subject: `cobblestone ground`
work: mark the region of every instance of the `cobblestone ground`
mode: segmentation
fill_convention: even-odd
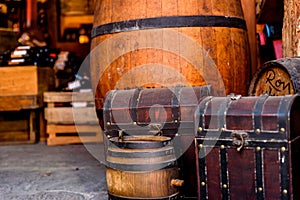
[[[0,146],[0,200],[88,200],[108,200],[105,179],[105,167],[94,157],[91,154],[84,145],[48,146],[44,143],[29,145],[22,145]],[[94,148],[91,144],[88,148]],[[99,145],[95,148],[100,148]]]

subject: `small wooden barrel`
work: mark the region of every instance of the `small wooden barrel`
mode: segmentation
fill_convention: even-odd
[[[111,199],[175,199],[178,194],[178,185],[183,184],[178,178],[178,169],[176,166],[176,160],[173,146],[169,137],[157,136],[125,136],[121,138],[112,138],[109,140],[106,158],[107,167],[106,174],[106,178],[108,190]]]
[[[250,60],[249,47],[246,24],[240,0],[231,1],[217,0],[208,1],[186,0],[159,0],[149,1],[141,0],[137,1],[127,0],[117,1],[104,0],[96,1],[90,58],[91,64],[92,85],[96,92],[97,109],[101,109],[106,93],[111,89],[130,89],[140,87],[172,87],[180,85],[191,86],[198,86],[208,84],[213,85],[217,95],[223,95],[231,93],[247,94],[250,72]]]
[[[258,96],[265,93],[274,96],[286,95],[298,93],[300,90],[300,58],[294,57],[296,58],[284,58],[267,62],[263,65],[261,67],[256,73],[253,78],[248,92],[250,96],[255,95],[253,96]]]

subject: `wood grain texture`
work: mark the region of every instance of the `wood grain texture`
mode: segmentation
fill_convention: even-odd
[[[216,67],[216,71],[220,73],[225,86],[225,94],[232,93],[232,92],[246,94],[246,90],[249,83],[250,73],[249,47],[248,40],[247,31],[234,28],[208,27],[176,27],[172,28],[160,28],[150,31],[140,30],[110,34],[106,34],[99,36],[93,38],[91,49],[96,53],[91,54],[91,67],[93,87],[97,89],[96,94],[96,98],[103,102],[103,98],[108,91],[116,88],[120,89],[142,87],[166,87],[180,85],[192,86],[205,84],[205,79],[218,77],[216,73],[211,73],[210,67]],[[96,8],[102,10],[95,12],[94,28],[105,24],[127,20],[171,16],[198,16],[215,15],[243,18],[243,11],[240,1],[227,1],[215,0],[211,1],[181,0],[169,0],[165,1],[159,0],[152,1],[146,0],[139,0],[131,1],[127,0],[121,1],[102,0],[97,2]],[[216,81],[216,90],[220,90],[221,84]],[[124,33],[131,36],[121,38]]]
[[[154,199],[165,198],[172,195],[177,194],[177,189],[171,186],[170,185],[172,179],[178,177],[178,172],[175,168],[159,170],[148,172],[139,173],[133,172],[116,170],[116,169],[107,168],[106,175],[107,185],[109,194],[120,197],[135,198],[156,198]]]
[[[282,40],[283,44],[282,42],[283,57],[292,57],[299,56],[300,54],[300,37],[299,32],[300,32],[299,28],[300,14],[300,3],[296,0],[284,0],[284,16],[283,21]]]
[[[49,90],[50,88],[54,86],[54,80],[53,73],[52,69],[48,68],[42,68],[35,66],[23,66],[21,67],[1,67],[0,70],[1,77],[0,80],[0,91],[1,95],[5,96],[14,95],[36,95],[41,94],[45,91]]]
[[[106,161],[107,165],[106,170],[106,179],[108,191],[109,194],[118,197],[137,199],[157,199],[170,197],[178,194],[178,188],[170,184],[173,179],[178,179],[179,175],[177,166],[174,164],[176,160],[173,145],[168,144],[164,145],[161,142],[165,143],[171,139],[167,137],[152,136],[139,136],[131,137],[133,136],[124,137],[123,140],[116,138],[116,140],[111,139],[106,152]]]
[[[24,109],[35,109],[40,108],[43,106],[42,97],[41,95],[12,95],[14,96],[8,95],[10,96],[0,96],[0,111],[18,111]]]
[[[26,111],[12,111],[2,112],[0,116],[0,145],[19,144],[24,144],[29,143],[31,144],[36,142],[38,129],[37,131],[36,122],[37,122],[36,115],[37,114],[35,110],[28,110]]]
[[[47,146],[62,145],[74,144],[89,143],[98,143],[103,141],[102,133],[100,128],[98,126],[86,125],[81,125],[77,126],[73,125],[66,125],[51,124],[47,125],[47,132],[49,136],[47,139]],[[93,133],[91,134],[84,134],[86,133]]]
[[[300,63],[300,59],[297,57],[290,58],[284,58],[270,61],[263,64],[260,68],[255,74],[251,82],[249,89],[248,94],[257,96],[265,93],[273,96],[288,95],[298,93],[300,90],[299,78],[300,76],[300,69],[299,67]]]

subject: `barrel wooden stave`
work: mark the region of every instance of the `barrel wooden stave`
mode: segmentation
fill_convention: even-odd
[[[164,199],[170,196],[174,196],[178,194],[178,189],[174,187],[169,187],[172,179],[178,178],[178,171],[174,168],[167,169],[154,171],[152,172],[138,173],[122,171],[109,168],[107,168],[106,175],[107,185],[109,194],[117,197],[130,198],[147,198]]]

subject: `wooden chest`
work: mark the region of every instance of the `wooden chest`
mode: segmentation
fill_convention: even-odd
[[[220,97],[208,97],[202,100],[196,112],[196,122],[198,131],[195,140],[196,148],[198,187],[198,199],[300,199],[299,184],[300,186],[300,173],[299,169],[300,143],[299,137],[300,125],[299,121],[300,117],[300,99],[298,95],[282,96],[275,97],[273,96],[264,95],[257,97],[242,97],[238,96]]]
[[[212,90],[210,86],[199,86],[197,87],[183,87],[165,88],[143,89],[117,90],[111,90],[107,95],[104,103],[103,110],[104,126],[105,134],[114,137],[118,136],[120,130],[122,130],[125,135],[143,135],[148,134],[169,136],[173,138],[180,130],[191,126],[193,122],[193,115],[196,108],[202,98],[211,94]]]

